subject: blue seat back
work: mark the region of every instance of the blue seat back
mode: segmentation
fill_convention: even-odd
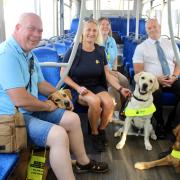
[[[57,52],[57,51],[54,50],[48,47],[38,47],[40,48],[35,48],[33,51],[34,54],[37,58],[39,62],[60,62]],[[55,87],[56,86],[60,79],[60,68],[58,67],[41,67],[43,75],[44,75],[45,80],[49,82],[49,83]],[[39,97],[41,100],[45,99],[41,94]]]

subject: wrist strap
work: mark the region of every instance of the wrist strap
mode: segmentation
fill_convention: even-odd
[[[124,88],[121,86],[118,90],[121,94],[122,89]]]

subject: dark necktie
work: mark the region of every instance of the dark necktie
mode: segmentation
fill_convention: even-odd
[[[159,41],[156,41],[155,45],[156,43],[156,47],[159,60],[161,64],[162,70],[164,75],[170,75],[170,69],[168,64],[167,61],[166,57],[163,50],[160,45]]]

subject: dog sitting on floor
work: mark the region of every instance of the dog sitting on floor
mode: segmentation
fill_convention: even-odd
[[[134,79],[136,83],[135,89],[132,96],[129,101],[125,110],[126,119],[125,120],[123,127],[118,130],[114,135],[115,137],[120,136],[121,136],[122,131],[123,133],[121,140],[116,146],[117,149],[122,149],[125,144],[126,139],[128,132],[132,132],[133,127],[139,130],[144,130],[144,139],[145,149],[148,150],[152,150],[152,146],[149,141],[149,137],[150,135],[152,139],[156,140],[157,138],[153,129],[151,122],[151,118],[156,109],[153,103],[153,98],[152,93],[158,89],[159,88],[159,84],[156,77],[152,74],[147,72],[140,72],[134,76]]]
[[[154,168],[152,167],[160,166],[171,165],[175,167],[176,171],[176,172],[180,173],[180,125],[178,125],[173,131],[174,134],[176,138],[176,141],[174,145],[173,144],[173,149],[172,153],[163,158],[162,159],[149,162],[139,162],[135,164],[135,168],[142,170],[147,169]]]

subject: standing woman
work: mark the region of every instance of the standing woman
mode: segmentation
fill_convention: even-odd
[[[64,81],[69,87],[72,90],[73,100],[77,100],[81,105],[88,106],[88,117],[91,125],[92,141],[94,149],[100,152],[105,151],[105,145],[107,141],[105,134],[105,130],[111,118],[113,113],[114,107],[112,100],[107,91],[107,86],[106,81],[111,84],[124,96],[128,96],[130,93],[129,89],[124,88],[118,83],[115,80],[111,75],[108,67],[105,53],[104,48],[100,46],[95,43],[98,37],[98,24],[94,19],[90,19],[85,21],[83,25],[82,38],[82,42],[80,43],[71,68],[68,75]],[[72,49],[71,47],[64,57],[64,62],[68,62]],[[66,67],[61,67],[61,73],[63,74]],[[98,121],[100,119],[99,125],[97,127]]]
[[[117,46],[115,41],[113,37],[112,36],[111,24],[108,18],[104,17],[102,17],[98,20],[99,24],[99,28],[103,39],[103,45],[105,48],[106,57],[107,59],[111,75],[112,74],[117,79],[116,81],[124,87],[128,88],[129,87],[129,83],[127,78],[124,75],[117,71]],[[117,104],[116,105],[115,110],[118,111],[120,110],[121,105],[121,101],[123,101],[123,97],[121,95],[113,86],[109,85],[108,91],[114,99]]]

